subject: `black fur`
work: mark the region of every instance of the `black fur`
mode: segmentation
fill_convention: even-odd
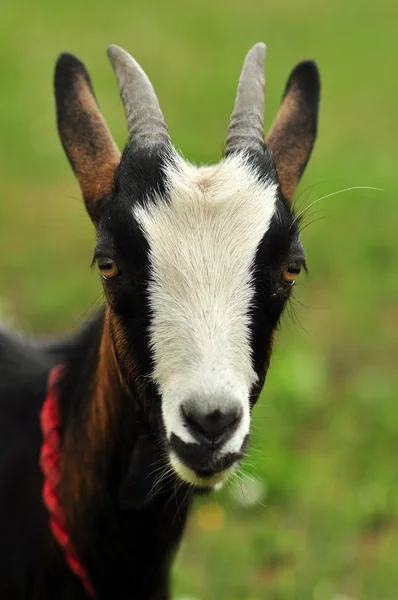
[[[136,150],[132,145],[128,144],[124,150],[118,170],[115,185],[115,194],[120,197],[131,207],[135,204],[142,204],[154,198],[155,196],[162,199],[162,201],[167,201],[168,197],[167,183],[164,173],[164,168],[167,162],[173,161],[174,153],[171,145],[165,145],[153,147],[147,150],[142,149]]]
[[[152,398],[157,398],[157,391],[148,377],[152,369],[152,359],[149,349],[149,334],[150,314],[147,290],[149,278],[149,250],[148,243],[133,215],[134,206],[159,198],[165,203],[169,199],[164,172],[165,161],[169,160],[168,148],[158,148],[156,152],[147,153],[142,152],[136,153],[127,145],[117,172],[113,197],[104,204],[100,221],[97,230],[97,238],[96,255],[109,256],[116,261],[123,276],[106,284],[105,289],[109,303],[122,324],[126,335],[126,344],[130,348],[140,376],[144,380]],[[131,377],[119,362],[129,388],[135,389],[137,381]]]
[[[281,194],[277,200],[276,210],[267,232],[258,247],[253,267],[255,286],[255,294],[252,306],[251,323],[253,364],[261,382],[263,382],[263,376],[273,334],[277,327],[284,308],[292,292],[292,285],[284,281],[281,276],[282,270],[292,263],[305,267],[305,255],[299,239],[298,227],[293,214]]]
[[[128,144],[119,163],[119,154],[94,102],[91,82],[82,63],[70,55],[62,55],[57,66],[55,80],[58,126],[63,145],[81,186],[88,210],[97,228],[96,260],[109,256],[116,261],[122,276],[108,281],[104,287],[111,318],[102,309],[77,336],[54,343],[35,344],[0,331],[0,596],[2,600],[83,600],[88,598],[80,581],[67,566],[63,553],[53,538],[41,496],[43,481],[39,466],[41,442],[40,411],[45,398],[48,374],[55,365],[63,363],[66,368],[60,388],[62,472],[59,492],[66,514],[68,530],[79,557],[89,573],[99,600],[168,600],[170,564],[183,532],[193,490],[170,473],[159,483],[158,477],[165,466],[167,445],[161,417],[161,399],[150,378],[153,364],[149,343],[150,312],[148,299],[149,265],[148,243],[133,216],[132,207],[150,201],[168,202],[168,188],[163,166],[172,159],[169,145],[138,152]],[[267,233],[260,244],[252,267],[256,284],[251,316],[253,364],[260,380],[250,395],[253,405],[260,392],[269,359],[272,336],[292,288],[282,280],[281,273],[291,261],[304,265],[304,254],[299,241],[297,226],[285,198],[279,193],[276,211]],[[248,441],[246,437],[239,453],[211,463],[194,448],[173,436],[171,444],[203,478],[241,459]],[[113,366],[100,361],[111,360],[102,347],[108,332],[118,367],[116,394],[105,378],[108,404],[91,404],[96,386]],[[265,144],[261,152],[247,152],[259,178],[278,182],[278,176],[271,151]],[[317,101],[316,74],[310,65],[302,65],[292,74],[294,85],[303,85],[306,106]],[[85,429],[91,406],[106,424],[106,436],[102,438],[99,431]],[[73,488],[74,481],[91,485]],[[100,172],[99,192],[95,176]]]
[[[42,477],[38,464],[41,441],[39,422],[40,409],[46,395],[46,383],[49,370],[60,361],[68,365],[61,396],[62,420],[66,431],[71,420],[79,419],[84,405],[87,382],[96,363],[103,318],[101,312],[79,336],[54,345],[35,345],[4,332],[0,334],[0,495],[0,582],[1,598],[5,600],[52,600],[56,599],[77,600],[87,598],[79,581],[66,565],[62,552],[53,539],[48,526],[48,516],[41,500]],[[132,598],[164,600],[168,597],[168,567],[183,530],[189,502],[185,485],[175,494],[173,480],[153,490],[154,476],[147,478],[162,459],[149,430],[139,420],[134,398],[127,404],[116,434],[120,442],[118,449],[101,468],[95,469],[96,502],[94,506],[82,507],[84,518],[80,524],[81,531],[72,531],[72,538],[80,556],[89,572],[100,599],[123,599]],[[125,466],[130,462],[130,468],[121,469],[123,461]]]
[[[0,524],[6,524],[0,540],[0,589],[3,600],[48,600],[52,599],[79,600],[87,597],[79,581],[66,565],[63,554],[50,533],[47,514],[41,499],[42,476],[38,465],[41,441],[39,422],[40,409],[46,396],[47,375],[53,366],[62,363],[68,365],[61,386],[60,401],[63,437],[71,426],[77,428],[83,418],[89,388],[97,367],[105,314],[101,310],[84,330],[75,337],[52,344],[37,345],[4,333],[0,337]],[[74,545],[93,582],[98,598],[120,600],[135,597],[141,600],[167,600],[169,565],[182,534],[191,497],[188,487],[176,481],[174,475],[158,485],[164,450],[159,442],[159,420],[142,407],[142,394],[138,394],[137,383],[126,370],[123,374],[131,391],[123,399],[123,409],[114,427],[105,458],[100,455],[87,476],[92,477],[96,493],[94,503],[81,506],[80,521],[69,528]],[[104,200],[97,229],[96,255],[115,256],[124,274],[123,285],[109,285],[107,289],[108,300],[115,315],[120,318],[127,335],[126,341],[140,376],[145,377],[152,368],[147,336],[149,320],[146,292],[148,276],[148,245],[132,215],[132,205],[158,193],[167,199],[160,154],[137,157],[127,146],[119,169],[112,200]],[[151,387],[152,404],[156,403],[157,391]],[[64,504],[69,498],[63,494]],[[76,456],[76,469],[80,465]]]
[[[221,458],[215,459],[209,464],[209,451],[207,448],[194,443],[186,443],[174,434],[171,434],[170,446],[176,451],[179,456],[183,457],[184,461],[188,466],[202,477],[206,478],[229,467],[243,458],[243,450],[239,453],[230,453],[225,455]]]
[[[60,402],[64,437],[72,425],[76,430],[82,422],[89,389],[98,364],[104,317],[102,310],[83,331],[73,338],[53,344],[35,345],[2,333],[0,339],[0,482],[0,523],[5,524],[4,534],[0,537],[0,587],[6,600],[63,598],[67,600],[87,598],[80,582],[67,567],[62,553],[49,531],[47,514],[41,500],[42,477],[38,465],[41,440],[39,412],[46,395],[46,382],[49,371],[55,364],[66,363],[67,369],[61,388]],[[162,465],[164,446],[157,391],[146,382],[146,396],[127,370],[123,374],[130,391],[123,391],[122,409],[112,428],[105,454],[95,459],[87,476],[93,479],[95,497],[81,506],[78,521],[70,524],[70,533],[79,556],[88,570],[99,598],[126,599],[132,597],[148,600],[167,599],[169,563],[181,537],[189,505],[189,488],[182,484],[175,493],[176,480],[173,475],[166,484],[157,485],[154,470]],[[114,314],[119,318],[127,337],[126,342],[140,377],[146,380],[153,364],[148,343],[149,311],[147,295],[148,271],[148,245],[132,215],[132,205],[159,192],[167,199],[167,187],[162,177],[162,163],[148,156],[137,173],[136,160],[127,149],[115,187],[114,198],[104,203],[98,230],[96,253],[115,257],[124,275],[121,281],[110,281],[105,290]],[[259,379],[263,380],[264,366],[270,340],[290,291],[281,281],[281,268],[292,258],[292,248],[302,258],[296,226],[289,208],[280,196],[270,228],[259,247],[253,269],[256,275],[256,294],[252,314],[253,360]],[[211,475],[207,463],[185,446],[178,449],[204,478]],[[223,464],[214,464],[215,471],[224,468],[244,455],[225,457]],[[254,403],[260,390],[258,386],[252,396]],[[63,502],[68,505],[68,495],[63,493]],[[79,456],[75,456],[76,468],[79,469]],[[264,178],[274,174],[263,170]],[[173,448],[180,443],[173,438]]]

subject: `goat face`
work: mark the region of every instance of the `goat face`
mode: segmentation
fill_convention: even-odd
[[[290,204],[295,188],[311,152],[316,134],[319,87],[317,70],[313,63],[302,63],[291,73],[282,106],[265,144],[263,138],[264,78],[263,72],[264,46],[258,43],[248,54],[243,68],[223,159],[216,166],[196,168],[182,159],[171,144],[153,89],[144,72],[127,53],[114,46],[108,52],[118,80],[129,126],[129,142],[121,158],[96,104],[88,76],[81,62],[67,54],[59,59],[56,74],[58,124],[62,142],[80,183],[87,208],[97,228],[96,256],[103,279],[115,352],[124,380],[136,393],[144,411],[162,437],[172,467],[183,480],[197,487],[212,488],[224,480],[235,468],[244,454],[250,431],[251,410],[262,387],[270,359],[273,335],[300,268],[306,263]]]

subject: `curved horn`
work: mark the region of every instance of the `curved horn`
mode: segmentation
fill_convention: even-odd
[[[259,42],[248,53],[244,63],[239,81],[236,99],[233,112],[231,116],[225,151],[228,153],[248,149],[253,149],[262,148],[264,143],[264,94],[265,86],[264,65],[266,48],[265,44]]]
[[[128,131],[129,141],[139,146],[147,147],[152,145],[167,144],[171,143],[167,127],[164,121],[154,89],[149,79],[138,63],[123,49],[115,45],[108,46],[107,52],[116,76],[125,110],[126,117],[128,124]]]

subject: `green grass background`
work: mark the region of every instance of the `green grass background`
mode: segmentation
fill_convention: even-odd
[[[92,303],[94,307],[101,290],[96,273],[89,270],[94,236],[75,182],[56,135],[52,90],[52,71],[57,54],[65,50],[77,54],[89,68],[103,112],[120,146],[125,143],[126,127],[114,77],[104,52],[107,45],[114,42],[126,48],[143,65],[155,86],[174,141],[188,159],[199,163],[217,161],[221,154],[241,64],[248,48],[260,39],[268,44],[267,69],[266,125],[272,123],[289,71],[300,59],[315,58],[322,73],[322,90],[319,141],[297,194],[297,207],[350,186],[376,186],[385,191],[357,190],[323,199],[309,211],[315,221],[302,232],[310,273],[297,289],[296,319],[285,316],[265,388],[255,415],[252,449],[244,470],[259,482],[262,500],[246,508],[234,501],[231,484],[221,495],[199,502],[192,516],[174,571],[173,598],[205,600],[394,600],[398,599],[398,324],[397,71],[398,5],[391,1],[348,0],[188,1],[107,2],[100,0],[2,2],[0,30],[0,311],[3,318],[29,333],[68,331],[83,322]]]

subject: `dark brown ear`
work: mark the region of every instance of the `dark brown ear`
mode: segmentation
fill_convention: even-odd
[[[320,89],[319,71],[313,61],[306,61],[297,65],[290,75],[285,91],[281,107],[276,118],[266,141],[273,154],[278,174],[279,181],[283,195],[291,203],[298,183],[308,161],[316,138],[317,130]]]
[[[57,115],[58,130],[62,144],[80,185],[87,209],[93,221],[97,222],[99,216],[100,200],[110,193],[113,186],[116,168],[120,160],[120,153],[108,129],[96,102],[89,76],[83,64],[71,54],[62,54],[57,61],[54,81]]]

